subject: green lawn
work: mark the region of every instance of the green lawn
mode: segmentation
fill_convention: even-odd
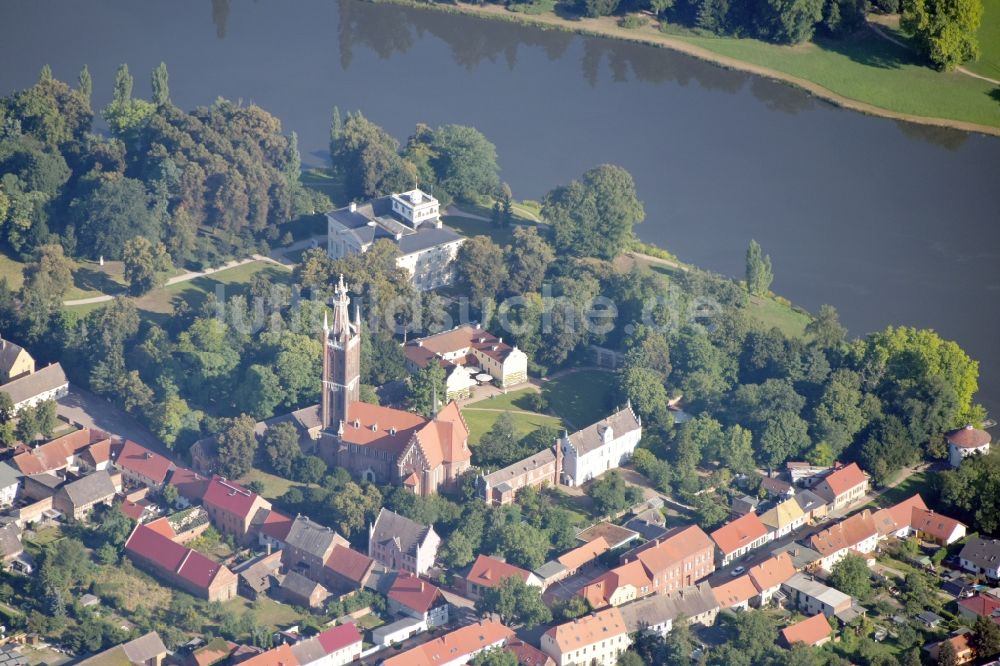
[[[513,225],[505,227],[494,227],[491,222],[460,216],[444,215],[442,219],[444,223],[462,235],[469,236],[487,235],[499,246],[509,245],[513,239]]]
[[[470,406],[476,408],[505,409],[515,411],[534,411],[533,407],[530,402],[530,397],[537,392],[530,388],[526,388],[487,398],[472,404]]]
[[[248,612],[253,612],[257,623],[276,629],[300,622],[304,618],[293,607],[279,603],[263,596],[254,603],[243,597],[237,597],[222,604],[223,608],[242,615]]]
[[[1000,79],[1000,0],[983,0],[984,10],[983,19],[978,35],[980,50],[980,60],[966,64],[968,69],[982,75],[995,79]]]
[[[278,498],[285,494],[290,488],[298,484],[292,481],[256,468],[251,470],[248,474],[238,481],[245,485],[253,481],[259,481],[263,486],[263,490],[260,495],[265,498],[271,500]]]
[[[122,261],[106,261],[103,267],[95,261],[79,261],[70,259],[73,273],[73,284],[69,289],[65,297],[68,300],[97,296],[104,293],[113,294],[124,292],[126,286],[124,281]],[[0,251],[0,278],[5,278],[10,289],[18,289],[23,285],[24,263]]]
[[[473,445],[477,444],[482,435],[490,429],[495,421],[499,418],[503,411],[489,411],[485,408],[467,407],[462,410],[462,414],[470,430],[469,442]],[[549,426],[558,430],[562,428],[562,422],[556,417],[527,412],[511,411],[507,413],[513,417],[516,433],[521,437],[543,426]]]
[[[805,337],[805,328],[811,319],[809,315],[771,297],[764,297],[750,296],[747,312],[750,317],[762,324],[768,329],[776,327],[789,337]]]
[[[614,373],[597,370],[582,370],[564,375],[544,383],[543,394],[548,402],[549,410],[565,421],[568,427],[579,429],[591,424],[608,415],[614,407],[615,385]]]
[[[927,501],[930,491],[930,484],[931,480],[926,472],[922,471],[913,474],[898,485],[887,490],[877,498],[876,502],[879,506],[886,507],[891,506],[912,496],[913,494],[918,493]]]
[[[230,297],[245,292],[253,276],[262,272],[268,274],[274,282],[291,283],[291,272],[287,269],[268,262],[254,261],[233,268],[158,289],[137,300],[137,307],[141,310],[154,314],[171,314],[178,302],[185,301],[191,309],[196,309],[205,302],[209,294],[216,293],[216,288],[220,286],[224,287],[223,295]]]
[[[345,205],[347,200],[341,179],[333,177],[328,169],[311,169],[301,174],[300,179],[303,185],[312,189],[325,193],[335,205]]]
[[[865,31],[848,40],[831,40],[817,37],[814,42],[796,46],[779,46],[751,39],[677,35],[676,38],[719,54],[809,80],[845,97],[900,113],[952,119],[1000,127],[1000,102],[996,98],[996,86],[959,73],[941,73],[930,68],[912,52]],[[987,67],[1000,48],[991,44],[984,51],[985,58],[976,66]],[[990,37],[996,33],[997,27],[987,25],[984,29]],[[989,0],[990,9],[995,13],[1000,0]]]

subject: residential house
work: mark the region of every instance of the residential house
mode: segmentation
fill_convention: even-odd
[[[20,471],[5,462],[0,462],[0,508],[11,506],[14,502],[17,496],[22,481],[23,475]]]
[[[176,488],[178,494],[177,505],[183,507],[202,502],[212,482],[212,477],[203,475],[191,469],[180,467],[176,467],[171,474],[168,483]]]
[[[795,493],[794,498],[799,505],[805,517],[805,522],[820,520],[826,517],[828,510],[828,504],[824,499],[812,491],[807,489],[803,489]]]
[[[450,330],[426,337],[409,341],[403,346],[409,369],[414,372],[426,367],[432,362],[440,364],[445,370],[446,380],[446,401],[470,396],[472,387],[477,384],[476,375],[484,373],[489,374],[500,388],[507,388],[523,383],[527,380],[527,356],[515,346],[504,343],[502,339],[481,328],[479,324],[464,324]]]
[[[155,632],[151,632],[142,636],[89,657],[81,661],[77,662],[78,666],[161,666],[167,655],[167,650],[159,635]]]
[[[610,606],[618,606],[655,593],[652,576],[643,563],[637,559],[621,565],[599,576],[585,585],[579,592],[580,596],[586,599],[591,608],[598,609]]]
[[[943,546],[949,545],[966,537],[966,525],[957,520],[922,508],[913,508],[911,528],[919,539]]]
[[[558,444],[562,448],[563,466],[563,483],[572,486],[579,486],[629,461],[641,438],[641,420],[629,405],[600,421],[570,435],[565,433]]]
[[[374,559],[347,546],[338,544],[334,547],[333,551],[324,566],[322,579],[326,587],[336,594],[342,594],[355,591],[367,587],[375,572],[382,567]]]
[[[562,447],[554,445],[506,467],[480,477],[478,481],[478,490],[485,501],[494,505],[505,505],[513,502],[518,491],[526,487],[557,486],[561,477],[562,457]]]
[[[265,509],[256,513],[252,521],[251,531],[256,534],[259,545],[271,549],[281,549],[285,547],[286,541],[291,530],[294,519],[274,509]]]
[[[413,284],[419,291],[427,290],[450,284],[453,279],[453,266],[458,250],[465,238],[441,223],[438,199],[416,188],[407,192],[390,194],[359,204],[352,202],[347,206],[327,212],[328,227],[327,250],[330,257],[335,259],[366,252],[376,241],[385,240],[399,248],[395,264],[409,273]]]
[[[300,666],[345,666],[355,660],[360,658],[362,650],[362,637],[354,623],[348,622],[324,630],[311,638],[297,643],[291,646],[291,651]]]
[[[35,362],[32,356],[21,346],[0,337],[0,385],[6,384],[11,381],[35,373]]]
[[[623,605],[619,607],[624,623],[629,634],[641,632],[664,637],[672,630],[674,621],[680,614],[674,601],[669,595],[654,595]]]
[[[108,439],[108,435],[102,431],[85,428],[65,435],[47,443],[17,454],[13,459],[14,466],[25,476],[50,472],[55,472],[76,466],[77,457],[93,445]]]
[[[251,491],[236,483],[215,475],[209,482],[202,499],[202,503],[216,529],[226,535],[231,535],[240,543],[248,543],[252,538],[251,528],[252,522],[258,511],[271,508],[270,503]]]
[[[765,544],[773,539],[774,533],[769,531],[756,514],[750,513],[727,523],[710,534],[717,547],[720,566],[725,566],[747,553]]]
[[[820,481],[826,475],[832,470],[829,466],[813,465],[807,462],[797,461],[790,461],[786,463],[788,475],[794,485],[810,488]]]
[[[466,664],[477,654],[495,647],[502,647],[514,637],[514,632],[498,622],[490,620],[481,620],[476,623],[452,631],[385,659],[380,666],[461,666]]]
[[[464,575],[457,576],[456,584],[459,590],[464,591],[465,596],[475,600],[480,598],[484,590],[499,586],[506,578],[513,577],[519,578],[526,584],[538,587],[542,586],[541,580],[534,573],[487,555],[480,554]]]
[[[518,666],[556,666],[554,659],[542,652],[537,648],[519,639],[515,638],[507,642],[505,649],[506,651],[514,655],[517,660]]]
[[[111,475],[106,471],[99,471],[64,485],[53,495],[53,508],[59,511],[65,516],[74,520],[83,520],[97,504],[101,504],[110,506],[117,492],[121,491],[121,480],[120,475]]]
[[[397,645],[416,635],[426,632],[428,628],[424,620],[407,616],[398,620],[381,625],[373,629],[371,633],[371,642],[378,646],[387,647],[395,644]]]
[[[5,567],[23,553],[23,545],[21,539],[21,529],[14,523],[10,523],[0,527],[0,561]]]
[[[991,437],[986,431],[975,428],[968,424],[963,428],[949,432],[945,436],[949,452],[949,461],[952,467],[957,468],[965,458],[974,455],[984,455],[990,451]]]
[[[750,601],[758,597],[758,591],[749,575],[745,574],[712,588],[721,609],[744,610],[749,609]]]
[[[651,576],[654,592],[661,594],[670,593],[692,586],[698,581],[712,574],[715,569],[714,544],[699,526],[692,526],[675,528],[664,535],[624,554],[621,559],[622,564],[637,560],[642,563]]]
[[[1000,539],[987,539],[977,536],[973,536],[967,540],[959,554],[959,561],[962,568],[978,575],[984,575],[993,580],[1000,579]]]
[[[820,554],[819,566],[828,571],[839,561],[850,552],[863,555],[873,552],[877,546],[879,534],[870,510],[866,509],[860,512],[842,520],[831,527],[811,536],[809,545]]]
[[[148,525],[137,525],[125,545],[125,553],[139,567],[195,596],[212,601],[225,601],[237,596],[238,577],[228,569],[196,551],[172,541],[173,531],[164,518]]]
[[[144,486],[157,491],[162,488],[173,465],[170,460],[142,446],[131,440],[125,440],[114,461],[115,467],[121,471],[125,485],[129,487]]]
[[[243,659],[239,659],[237,662],[243,666],[300,666],[297,659],[290,646],[286,643],[280,643],[275,647],[267,651],[261,652]],[[234,653],[234,661],[237,661],[236,655]]]
[[[800,527],[807,521],[807,517],[794,497],[789,497],[769,509],[759,516],[760,520],[773,535],[772,539],[778,539],[794,531]]]
[[[0,390],[10,396],[16,414],[26,407],[31,407],[48,400],[56,400],[66,395],[69,390],[69,383],[63,370],[59,363],[53,363],[31,374],[22,376],[2,385]]]
[[[574,575],[584,566],[592,562],[611,549],[605,537],[599,535],[596,539],[570,550],[556,558],[557,562],[564,567],[565,574],[561,577],[565,578]]]
[[[791,483],[780,478],[769,476],[764,476],[760,482],[761,489],[765,492],[768,499],[780,502],[791,498],[794,494],[795,490]]]
[[[440,589],[434,585],[404,571],[396,576],[386,595],[389,610],[397,614],[406,615],[424,621],[428,628],[447,624],[449,620],[449,605]]]
[[[971,597],[958,600],[957,605],[959,615],[973,623],[979,616],[990,618],[996,622],[1000,623],[1000,599],[987,593],[980,593]]]
[[[803,544],[795,542],[791,542],[776,547],[771,550],[771,555],[776,556],[784,554],[790,558],[794,569],[800,572],[810,568],[821,559],[820,554],[816,551]]]
[[[972,634],[967,628],[959,633],[944,640],[933,643],[924,648],[930,658],[934,663],[938,663],[938,657],[943,643],[949,642],[954,650],[956,657],[955,664],[964,664],[974,662],[976,657],[974,647],[972,643]]]
[[[814,486],[813,491],[828,502],[831,511],[839,511],[862,499],[869,490],[869,478],[855,462],[851,464],[837,468]]]
[[[852,598],[840,591],[825,585],[806,575],[797,573],[781,585],[782,590],[788,595],[790,604],[809,615],[821,613],[830,618],[849,610],[852,606],[853,602]]]
[[[277,583],[277,577],[281,567],[281,554],[279,550],[261,557],[238,572],[238,593],[248,599],[255,600],[262,595],[268,594]]]
[[[780,553],[749,569],[748,574],[754,585],[757,592],[755,605],[766,606],[780,589],[781,584],[791,578],[796,572],[791,556],[786,552]]]
[[[818,613],[813,616],[782,629],[781,636],[784,644],[790,648],[797,643],[803,643],[808,646],[818,647],[830,641],[832,637],[832,629],[826,616],[822,613]]]
[[[329,591],[322,585],[309,578],[294,571],[289,571],[281,580],[276,591],[279,597],[288,604],[300,606],[311,609],[321,608],[326,600],[330,595]]]
[[[892,537],[899,538],[905,538],[914,534],[912,527],[914,509],[927,509],[926,505],[919,494],[915,494],[910,497],[890,507],[878,510],[872,515],[880,540]]]
[[[734,497],[731,502],[730,513],[730,518],[735,519],[743,516],[749,513],[756,513],[761,501],[758,498],[747,495],[743,495],[738,497]]]
[[[282,561],[285,568],[307,576],[316,582],[324,578],[324,566],[331,556],[336,546],[349,547],[349,542],[330,527],[321,525],[304,516],[297,516],[292,522],[284,542]]]
[[[111,464],[111,459],[113,442],[110,438],[106,438],[92,444],[85,449],[75,458],[75,462],[80,471],[88,473],[96,471],[106,470]]]
[[[548,629],[542,636],[540,646],[542,651],[552,657],[559,666],[584,663],[596,666],[614,666],[620,654],[626,651],[631,643],[627,627],[619,609],[614,606]]]
[[[66,482],[66,478],[53,473],[44,473],[25,476],[23,486],[23,495],[26,499],[35,501],[53,497],[62,485]]]
[[[379,513],[374,524],[369,528],[369,556],[390,569],[409,572],[418,576],[425,574],[435,561],[440,542],[440,538],[432,527],[420,524],[383,507]]]

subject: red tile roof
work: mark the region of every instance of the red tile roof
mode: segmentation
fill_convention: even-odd
[[[428,422],[424,417],[414,413],[361,402],[352,402],[348,408],[348,416],[345,420],[341,438],[344,443],[368,447],[375,450],[388,452],[393,458],[397,457],[403,452],[415,430]]]
[[[483,620],[477,623],[460,628],[388,658],[382,662],[382,666],[436,666],[440,664],[446,664],[497,644],[503,643],[514,637],[514,632],[500,623],[490,620]]]
[[[787,645],[791,646],[798,641],[811,646],[816,644],[831,635],[832,630],[828,621],[823,613],[819,613],[811,617],[783,629],[782,635]]]
[[[953,518],[920,508],[912,508],[911,527],[915,530],[930,535],[936,539],[946,541],[960,528],[966,527],[963,523]]]
[[[320,633],[317,637],[326,654],[330,654],[354,644],[361,643],[362,638],[353,622],[347,622],[347,623],[335,626]]]
[[[512,639],[506,643],[506,650],[512,653],[517,658],[519,666],[555,666],[554,659],[537,648],[519,639]]]
[[[877,511],[873,515],[876,527],[880,535],[885,536],[911,525],[913,508],[927,509],[926,505],[919,494],[915,494],[891,507]]]
[[[749,513],[724,525],[712,533],[711,537],[726,556],[748,545],[767,534],[767,529],[755,513]]]
[[[618,589],[627,586],[632,586],[636,591],[636,597],[644,596],[642,591],[645,587],[648,594],[652,589],[653,582],[651,575],[640,560],[634,560],[608,571],[586,584],[580,591],[580,595],[585,598],[592,608],[602,608],[609,605],[613,596]]]
[[[844,549],[852,548],[866,539],[878,534],[872,514],[867,509],[843,520],[829,528],[812,536],[810,540],[812,548],[824,556],[832,554]]]
[[[255,656],[240,663],[246,666],[299,666],[299,663],[288,644],[281,644],[279,646]]]
[[[526,583],[532,574],[525,570],[495,558],[480,554],[471,567],[469,572],[465,577],[468,582],[474,583],[482,587],[493,587],[499,585],[506,577],[517,577]]]
[[[257,508],[255,501],[259,496],[235,482],[227,480],[215,474],[209,483],[203,498],[204,505],[238,516],[246,521]]]
[[[71,457],[80,453],[92,444],[107,438],[107,434],[101,431],[85,428],[68,434],[26,452],[14,456],[13,461],[24,475],[38,474],[60,469],[67,466]]]
[[[161,521],[154,521],[155,526],[138,525],[126,543],[125,548],[126,552],[142,558],[162,570],[172,572],[200,589],[207,589],[219,573],[227,568],[198,552],[176,543],[158,529]],[[161,519],[165,524],[167,519]]]
[[[126,440],[115,460],[115,465],[121,468],[142,476],[158,484],[162,484],[166,479],[168,473],[172,466],[171,461],[164,457],[130,440]]]
[[[829,474],[824,480],[826,482],[837,497],[846,493],[866,481],[867,477],[856,463],[852,463]]]
[[[991,442],[991,437],[987,432],[967,425],[966,427],[952,431],[946,434],[946,439],[948,443],[960,448],[978,448]]]
[[[557,561],[570,571],[575,571],[585,564],[593,560],[609,550],[609,546],[607,540],[602,536],[600,536],[589,542],[567,552],[557,558]]]
[[[339,575],[359,585],[363,584],[364,580],[374,563],[372,558],[348,547],[338,544],[334,548],[324,566]]]
[[[712,590],[721,608],[726,609],[747,602],[757,595],[758,591],[747,573],[737,578],[728,581],[717,587],[713,587]]]
[[[190,469],[182,467],[178,467],[172,473],[169,484],[177,488],[179,496],[183,497],[191,502],[201,502],[208,488],[210,481],[210,477],[204,476]]]
[[[620,610],[616,607],[612,607],[548,629],[545,633],[553,639],[561,653],[565,654],[627,633],[625,622]]]
[[[990,596],[981,594],[968,598],[959,600],[958,605],[980,616],[993,617],[1000,609],[1000,600]]]
[[[126,500],[121,503],[119,507],[120,511],[125,515],[134,520],[139,520],[145,511],[149,504],[146,500],[141,500],[137,502],[128,501]]]
[[[438,587],[407,572],[398,574],[387,594],[387,598],[395,601],[403,606],[419,613],[427,613],[442,596]]]
[[[283,543],[288,535],[293,522],[292,518],[278,511],[272,509],[268,511],[264,521],[260,524],[258,528],[260,532],[269,537]]]
[[[710,561],[714,550],[713,542],[709,537],[700,527],[694,525],[687,527],[673,530],[660,539],[637,553],[637,558],[655,575],[659,575],[686,558],[707,550]]]

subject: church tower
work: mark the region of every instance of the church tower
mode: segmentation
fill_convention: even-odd
[[[341,274],[333,305],[333,320],[331,326],[325,315],[322,339],[324,349],[321,405],[322,429],[336,432],[347,418],[350,403],[359,401],[360,377],[360,315],[356,313],[355,322],[351,323],[348,311],[350,300]]]

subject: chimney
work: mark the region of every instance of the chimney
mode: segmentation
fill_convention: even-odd
[[[349,205],[349,211],[352,213],[356,212],[357,208],[357,207],[356,203],[352,201]]]

